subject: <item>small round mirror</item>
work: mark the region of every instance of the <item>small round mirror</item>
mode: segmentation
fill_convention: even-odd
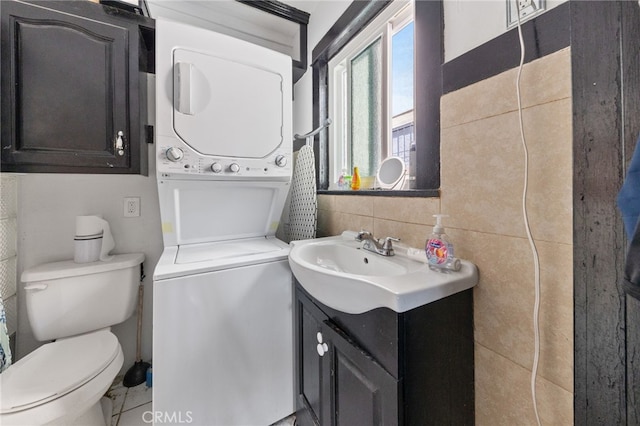
[[[405,175],[405,165],[403,159],[399,157],[387,157],[381,164],[378,170],[377,179],[379,184],[382,189],[394,189]]]

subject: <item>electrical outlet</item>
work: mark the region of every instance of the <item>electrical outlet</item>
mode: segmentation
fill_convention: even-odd
[[[124,200],[124,217],[140,217],[140,197],[125,197]]]
[[[518,0],[518,10],[522,12],[523,11],[524,11],[528,8],[533,6],[533,0]]]
[[[517,25],[518,19],[518,14],[521,23],[543,12],[546,7],[546,0],[506,0],[507,4],[507,28]]]

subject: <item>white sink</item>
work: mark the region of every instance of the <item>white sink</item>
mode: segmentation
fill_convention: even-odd
[[[431,270],[426,263],[413,260],[400,254],[388,257],[362,249],[362,243],[346,236],[337,236],[292,242],[289,257],[289,263],[295,277],[306,291],[323,304],[339,311],[352,314],[358,314],[377,308],[386,307],[398,312],[404,312],[440,299],[475,286],[478,279],[477,268],[471,263],[461,259],[461,270],[442,272]]]

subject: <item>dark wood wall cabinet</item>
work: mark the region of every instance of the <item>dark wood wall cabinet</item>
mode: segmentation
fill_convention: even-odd
[[[296,282],[295,316],[296,320],[297,421],[299,425],[345,426],[362,425],[372,426],[415,425],[474,425],[474,379],[472,290],[470,289],[404,313],[397,313],[384,307],[360,314],[348,314],[331,309],[313,298]]]
[[[2,171],[26,172],[97,173],[147,174],[147,148],[143,119],[146,115],[145,85],[141,83],[145,72],[153,72],[153,20],[112,7],[85,1],[48,1],[38,2],[2,1],[0,5],[1,41],[1,119]]]

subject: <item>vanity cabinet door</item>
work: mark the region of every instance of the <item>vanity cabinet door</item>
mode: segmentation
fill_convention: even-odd
[[[297,293],[296,325],[297,329],[297,347],[296,356],[298,364],[297,392],[298,396],[298,408],[303,410],[302,414],[306,418],[299,418],[298,422],[301,426],[322,425],[330,425],[331,413],[330,377],[331,371],[330,358],[328,354],[329,343],[323,333],[323,324],[327,317],[310,301],[299,293]]]
[[[365,425],[378,426],[393,426],[399,424],[398,403],[398,396],[399,382],[381,366],[365,351],[356,345],[338,328],[330,322],[326,322],[322,332],[330,340],[331,366],[331,392],[333,401],[332,406],[332,422],[323,424],[335,426]]]
[[[473,425],[475,416],[474,379],[473,291],[469,289],[400,314],[385,308],[377,309],[359,314],[348,314],[331,309],[312,297],[297,282],[296,293],[299,313],[296,322],[298,339],[305,340],[304,349],[299,345],[297,350],[298,372],[303,378],[298,407],[298,425],[303,426],[320,425],[324,426],[383,425],[421,426],[450,424],[455,425]],[[327,345],[321,358],[316,352],[318,331],[322,336],[323,344]]]
[[[123,21],[121,25],[103,20],[106,12],[103,6],[87,2],[27,2],[3,1],[1,10],[2,58],[2,171],[38,172],[147,173],[141,170],[138,55],[138,34],[130,30],[130,24]]]
[[[357,345],[339,328],[309,299],[298,290],[296,294],[297,359],[298,425],[303,426],[342,426],[365,425],[393,426],[399,424],[398,404],[399,390],[399,382],[363,349]]]

